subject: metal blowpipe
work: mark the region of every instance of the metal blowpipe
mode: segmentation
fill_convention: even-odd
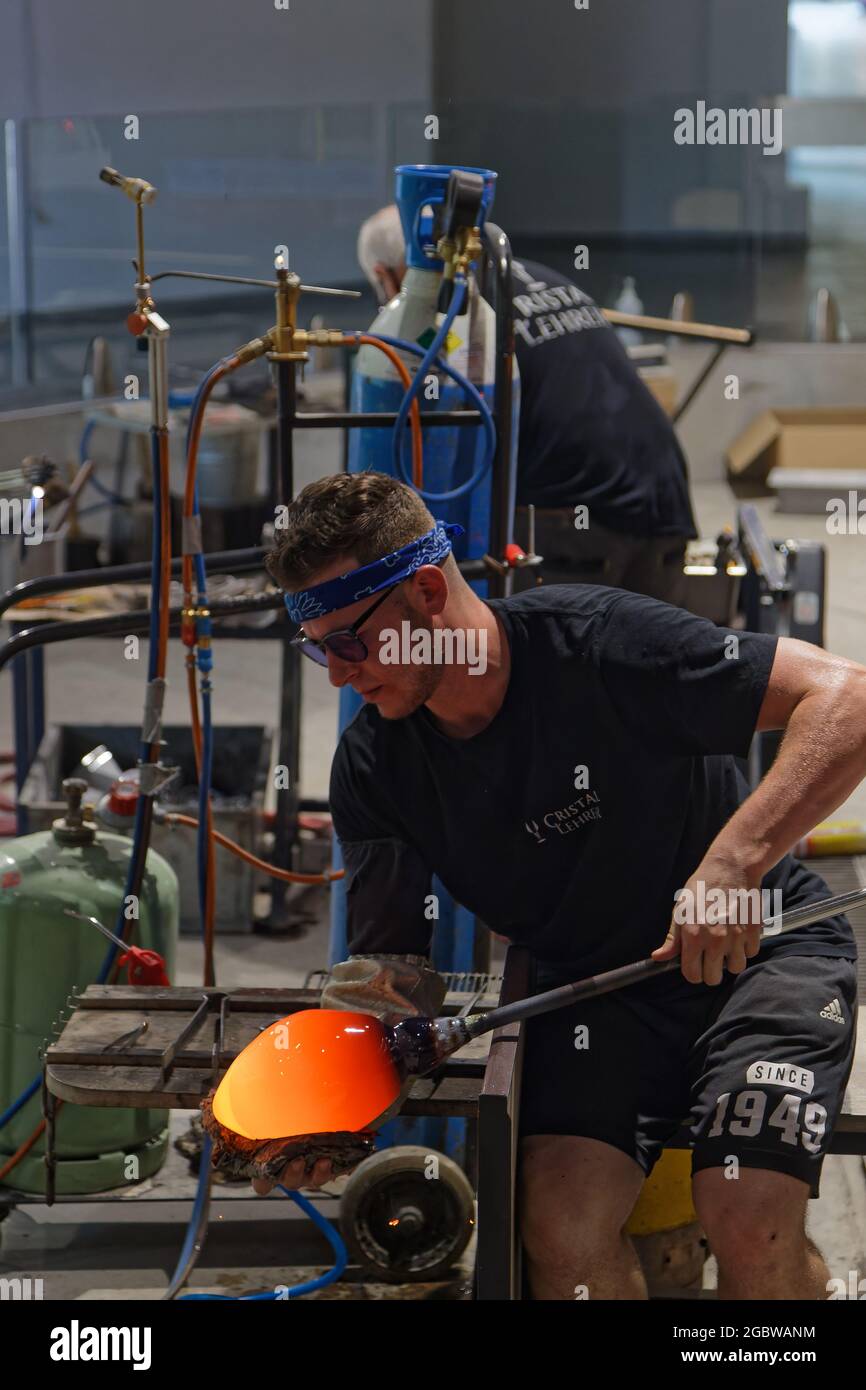
[[[558,1009],[582,999],[592,998],[680,968],[679,956],[667,961],[658,962],[648,958],[499,1007],[489,1012],[465,1017],[409,1018],[386,1030],[388,1045],[402,1076],[422,1076],[433,1070],[445,1059],[474,1038],[500,1027]],[[866,903],[866,887],[790,909],[777,916],[764,919],[765,935],[774,936],[808,925]]]

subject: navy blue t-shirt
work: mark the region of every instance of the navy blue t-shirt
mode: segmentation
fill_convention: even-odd
[[[503,703],[490,725],[470,739],[457,739],[443,733],[424,706],[406,719],[386,721],[371,704],[363,708],[342,735],[332,767],[330,803],[346,866],[349,950],[355,954],[386,952],[428,954],[432,930],[431,875],[437,874],[453,897],[499,934],[528,947],[536,958],[571,979],[641,959],[664,942],[676,896],[749,790],[734,760],[747,754],[770,675],[777,638],[730,630],[646,596],[594,585],[544,587],[489,604],[502,621],[511,649],[511,671]],[[857,957],[847,919],[836,917],[765,940],[762,952]],[[764,887],[781,889],[784,908],[829,896],[823,880],[788,854],[764,878]]]
[[[687,465],[670,420],[643,381],[623,345],[591,298],[556,271],[535,262],[514,260],[512,274],[516,354],[521,380],[517,502],[548,508],[587,504],[590,517],[611,529],[636,536],[697,536],[688,489]]]

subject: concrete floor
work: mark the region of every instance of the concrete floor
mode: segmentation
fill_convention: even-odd
[[[144,1184],[140,1198],[162,1194],[164,1201],[129,1199],[96,1209],[90,1204],[65,1205],[49,1210],[33,1204],[18,1207],[1,1226],[0,1276],[43,1277],[46,1298],[159,1298],[180,1251],[193,1185],[179,1156],[173,1154],[160,1183]],[[246,1190],[216,1199],[209,1240],[191,1288],[236,1293],[297,1282],[328,1265],[328,1246],[285,1199],[246,1200]],[[46,655],[48,720],[120,723],[139,718],[145,654],[137,664],[124,660],[121,643],[91,641],[50,648]],[[827,537],[822,517],[783,517],[775,512],[772,498],[757,503],[770,534],[826,540],[829,560],[828,647],[845,655],[866,662],[866,545],[861,537]],[[291,938],[274,939],[253,934],[219,936],[217,956],[218,982],[244,984],[302,983],[308,971],[327,963],[327,914],[323,891],[315,923]],[[810,1205],[810,1226],[836,1277],[866,1268],[866,1187],[861,1159],[832,1157],[827,1162],[821,1199]],[[214,683],[217,723],[230,724],[258,722],[274,727],[277,716],[277,645],[223,640],[218,645]],[[336,697],[324,673],[304,670],[302,790],[306,796],[324,797],[336,732]],[[735,519],[735,502],[725,482],[702,479],[693,488],[701,533],[712,534]],[[326,1296],[456,1298],[466,1295],[465,1278],[447,1284],[399,1291],[358,1279]],[[181,658],[175,643],[170,665],[166,721],[186,722],[186,703]],[[177,983],[195,984],[200,978],[200,950],[195,937],[181,939]],[[12,745],[9,671],[0,676],[0,747]],[[837,814],[866,817],[866,783]],[[185,1117],[177,1111],[172,1122],[182,1127]],[[325,1198],[324,1209],[334,1211],[334,1200]]]

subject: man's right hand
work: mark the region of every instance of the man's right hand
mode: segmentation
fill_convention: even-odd
[[[300,1156],[287,1164],[278,1177],[274,1179],[252,1179],[252,1186],[257,1195],[267,1195],[279,1184],[293,1190],[301,1188],[319,1188],[330,1181],[334,1176],[330,1159],[323,1158],[316,1161],[310,1173],[306,1173],[305,1157]]]

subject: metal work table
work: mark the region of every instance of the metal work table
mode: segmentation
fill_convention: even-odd
[[[54,1127],[58,1100],[83,1105],[195,1109],[241,1049],[267,1024],[289,1013],[318,1005],[318,989],[241,989],[169,988],[93,985],[70,999],[72,1013],[45,1051],[43,1098],[47,1127],[48,1202],[53,1201]],[[476,1295],[480,1300],[517,1298],[518,1259],[514,1221],[514,1176],[516,1168],[520,1034],[515,1026],[479,1038],[456,1053],[432,1076],[416,1081],[401,1113],[410,1116],[465,1118],[476,1125],[478,1213]],[[506,1002],[528,989],[528,956],[511,948],[499,1002]],[[147,1017],[148,1031],[125,1048],[105,1055],[102,1049]],[[466,1001],[466,994],[448,994],[442,1012],[455,1014]],[[472,1009],[490,1009],[499,1001],[490,993],[473,999]],[[114,1194],[92,1200],[111,1201]]]
[[[269,1021],[318,1002],[319,990],[299,989],[206,990],[193,987],[143,990],[128,986],[92,986],[75,999],[74,1013],[45,1053],[45,1102],[50,1131],[58,1098],[81,1104],[195,1108],[239,1050]],[[525,1024],[516,1023],[482,1037],[452,1056],[433,1076],[416,1081],[402,1111],[407,1116],[465,1117],[476,1126],[478,1223],[475,1288],[477,1300],[517,1301],[523,1293],[516,1201],[521,1067]],[[840,1118],[829,1150],[835,1154],[866,1154],[866,1004],[860,1004],[856,1055]],[[529,952],[513,946],[508,949],[499,1001],[488,995],[472,1001],[479,1010],[527,996],[531,987]],[[123,1034],[144,1015],[144,996],[150,1024],[147,1048],[135,1047],[136,1061],[143,1051],[148,1065],[130,1066],[132,1051],[116,1053],[107,1064],[99,1052],[106,1042]],[[207,995],[208,1008],[172,1057],[162,1055],[176,1038],[178,1017],[188,1024]],[[689,1148],[689,1133],[683,1129],[668,1143],[671,1148]],[[455,1012],[466,999],[451,993],[442,1012]],[[231,1002],[227,1010],[217,1003],[227,995]]]

